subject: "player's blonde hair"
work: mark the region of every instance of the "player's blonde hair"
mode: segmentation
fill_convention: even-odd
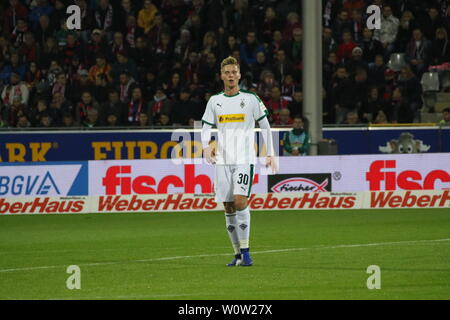
[[[236,65],[239,69],[239,64],[236,58],[230,56],[222,60],[221,65],[221,69],[222,69],[227,65]]]

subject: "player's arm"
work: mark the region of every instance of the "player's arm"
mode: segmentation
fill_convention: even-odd
[[[254,105],[253,114],[254,118],[258,123],[262,133],[263,139],[266,145],[267,153],[266,163],[266,167],[271,167],[273,173],[276,173],[277,170],[275,160],[275,154],[273,146],[273,139],[270,126],[268,119],[268,111],[260,98],[256,96],[257,100]]]
[[[211,137],[211,130],[215,122],[214,110],[212,108],[212,103],[210,98],[207,104],[205,112],[202,118],[202,125],[201,140],[203,149],[203,153],[205,158],[207,162],[211,164],[215,164],[216,162],[215,154],[212,148],[209,144]]]
[[[215,164],[217,160],[216,161],[215,153],[211,146],[210,147],[209,143],[211,139],[211,133],[212,125],[207,123],[208,122],[203,122],[203,124],[201,134],[201,138],[204,156],[207,162],[211,164]]]
[[[270,167],[271,168],[273,173],[276,173],[277,170],[275,160],[275,154],[273,146],[273,138],[270,125],[268,120],[266,116],[258,121],[259,126],[261,130],[264,142],[266,145],[267,154],[266,163],[266,167]]]

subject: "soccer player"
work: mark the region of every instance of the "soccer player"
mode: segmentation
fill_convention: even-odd
[[[276,171],[272,137],[269,123],[267,118],[268,112],[263,103],[256,94],[239,89],[239,81],[241,77],[239,64],[235,58],[227,57],[221,63],[221,78],[224,84],[224,91],[212,96],[208,102],[202,120],[203,125],[201,137],[204,155],[207,162],[215,165],[215,202],[223,202],[225,210],[226,227],[236,256],[228,266],[249,266],[253,264],[249,249],[250,221],[250,214],[248,206],[248,199],[250,195],[254,176],[254,168],[256,160],[254,145],[254,136],[255,120],[259,123],[263,136],[267,151],[266,167],[270,167],[274,173]],[[211,129],[214,124],[218,127],[217,149],[213,150],[209,144],[211,137]]]

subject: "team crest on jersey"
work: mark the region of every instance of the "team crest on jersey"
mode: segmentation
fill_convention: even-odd
[[[245,103],[244,99],[241,99],[241,103],[240,104],[241,108],[244,108],[245,107]]]

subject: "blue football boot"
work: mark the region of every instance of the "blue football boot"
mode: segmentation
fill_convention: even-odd
[[[241,254],[236,254],[234,259],[228,264],[226,265],[229,267],[239,266],[240,265],[242,260],[241,259]]]
[[[242,261],[240,264],[240,266],[252,266],[253,264],[253,262],[248,248],[246,249],[241,249]]]

